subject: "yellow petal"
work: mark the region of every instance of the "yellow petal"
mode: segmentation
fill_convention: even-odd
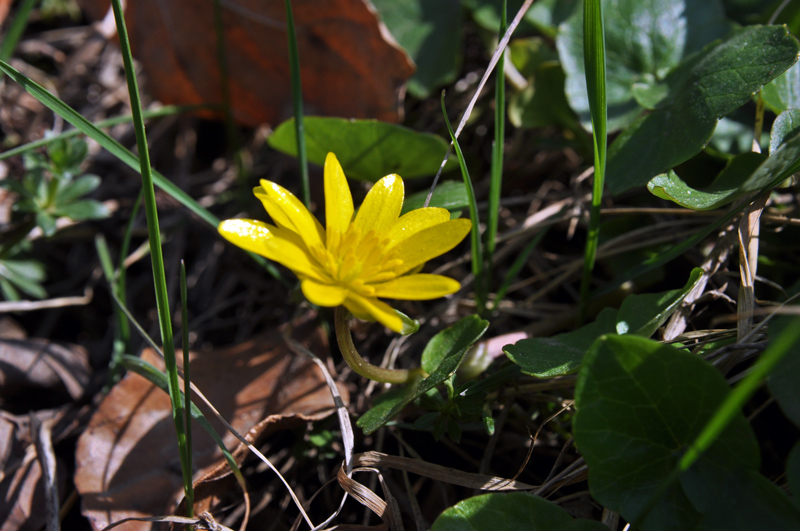
[[[300,235],[307,247],[323,246],[324,236],[324,230],[321,225],[300,200],[287,190],[276,183],[265,180],[260,180],[261,187],[254,190],[255,194],[262,202],[264,206],[277,225],[291,230]]]
[[[463,240],[471,228],[471,221],[467,219],[455,219],[424,229],[401,242],[392,248],[392,256],[402,259],[403,263],[395,272],[399,275],[411,270],[417,266],[450,250]]]
[[[327,249],[332,250],[339,240],[341,234],[345,232],[351,223],[354,211],[352,196],[342,168],[334,153],[328,153],[324,167],[324,185],[326,220],[327,242]]]
[[[302,242],[298,242],[296,236],[291,232],[258,220],[240,219],[231,219],[221,222],[217,230],[223,237],[232,243],[248,251],[255,253],[282,264],[298,274],[322,280],[325,276],[320,271],[314,260],[303,247]]]
[[[406,300],[427,300],[437,298],[454,293],[460,288],[460,282],[444,276],[431,274],[417,274],[400,277],[378,285],[374,285],[376,297]]]
[[[301,284],[301,289],[308,300],[314,304],[327,307],[335,307],[341,305],[347,296],[348,291],[342,287],[338,285],[323,283],[318,282],[312,279],[304,279]]]
[[[373,230],[379,233],[385,233],[397,220],[402,207],[404,196],[404,187],[402,179],[394,173],[384,177],[377,182],[368,193],[356,216],[354,225],[360,229],[362,234],[366,234],[369,230]]]
[[[446,222],[450,220],[450,215],[449,211],[443,208],[429,207],[410,211],[399,218],[388,231],[387,235],[390,240],[387,248],[394,246],[409,237],[426,228]]]
[[[375,298],[369,297],[363,297],[351,292],[347,297],[343,304],[354,315],[362,319],[366,317],[379,322],[388,328],[398,333],[403,330],[403,324],[402,320],[390,306]]]

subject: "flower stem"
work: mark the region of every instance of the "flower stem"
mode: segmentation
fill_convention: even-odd
[[[363,359],[358,352],[352,340],[349,323],[349,314],[344,307],[340,306],[335,309],[335,331],[339,347],[346,362],[356,373],[366,378],[383,383],[400,384],[409,382],[420,376],[425,376],[424,372],[421,368],[413,369],[389,369],[376,366]]]

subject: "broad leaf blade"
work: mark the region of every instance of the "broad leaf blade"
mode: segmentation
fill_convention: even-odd
[[[668,77],[669,94],[654,111],[640,118],[620,135],[610,147],[608,164],[609,190],[613,193],[619,193],[634,187],[644,185],[654,176],[665,172],[699,153],[709,141],[719,119],[746,103],[765,84],[796,62],[800,43],[782,26],[750,26],[737,31],[724,41],[711,45],[682,65]]]
[[[632,122],[643,110],[634,97],[634,86],[656,85],[685,58],[708,43],[725,35],[729,30],[720,1],[714,0],[699,2],[688,0],[653,0],[646,2],[635,0],[608,0],[603,2],[607,62],[608,132],[619,130]],[[583,61],[583,32],[581,10],[577,10],[560,29],[557,45],[567,78],[565,89],[572,108],[576,111],[585,127],[591,124]]]
[[[340,162],[347,177],[374,182],[388,174],[396,173],[405,178],[433,175],[437,172],[448,148],[447,143],[440,136],[417,132],[405,127],[374,120],[353,120],[331,117],[310,117],[304,118],[308,160],[321,166],[329,152],[335,153]],[[292,156],[296,155],[294,119],[280,124],[268,141],[271,147]],[[456,165],[452,158],[448,168]]]
[[[454,81],[457,74],[460,61],[460,54],[462,23],[462,7],[459,2],[448,0],[413,0],[399,2],[395,0],[373,0],[372,2],[392,35],[413,60],[417,68],[415,73],[408,81],[408,91],[417,98],[426,98],[436,88]]]
[[[583,519],[574,519],[563,509],[554,503],[527,493],[516,492],[512,493],[489,493],[466,499],[444,511],[432,525],[431,531],[515,531],[519,530],[542,531],[609,531],[602,523]]]
[[[474,314],[461,320],[448,330],[437,334],[434,339],[443,348],[447,350],[443,353],[439,352],[436,356],[440,361],[428,378],[416,381],[403,388],[394,389],[378,398],[374,406],[358,420],[357,425],[363,429],[366,434],[372,433],[382,426],[398,413],[408,404],[437,386],[452,376],[462,362],[471,346],[481,337],[488,327],[489,323]],[[429,360],[434,356],[429,355]]]
[[[606,336],[598,340],[587,355],[578,377],[575,394],[577,411],[573,425],[575,440],[589,467],[589,485],[593,495],[605,508],[619,511],[628,520],[636,518],[651,496],[676,468],[682,451],[692,443],[729,393],[729,388],[723,377],[710,365],[689,353],[639,337],[627,336]],[[702,458],[727,467],[757,470],[760,462],[757,440],[745,418],[739,413]],[[651,530],[692,529],[701,519],[680,485],[674,484],[656,505],[641,528]]]

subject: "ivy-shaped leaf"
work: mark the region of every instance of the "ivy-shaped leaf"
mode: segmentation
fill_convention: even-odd
[[[710,45],[684,62],[668,76],[665,82],[668,88],[666,95],[651,112],[639,118],[616,139],[609,148],[607,175],[609,190],[613,193],[618,193],[647,183],[652,177],[664,173],[699,153],[709,141],[719,119],[746,103],[761,87],[794,64],[800,50],[800,43],[782,26],[749,26],[735,32],[723,41]]]
[[[589,467],[589,484],[593,497],[606,508],[619,511],[625,519],[634,520],[646,506],[651,497],[675,469],[683,451],[694,441],[730,391],[721,374],[706,362],[687,352],[646,339],[630,335],[621,336],[609,335],[599,339],[588,352],[579,373],[575,391],[576,407],[573,430],[576,443]],[[758,443],[745,417],[739,413],[700,460],[731,469],[757,470],[760,463]],[[640,527],[647,530],[694,529],[702,516],[680,484],[675,484],[666,491]]]

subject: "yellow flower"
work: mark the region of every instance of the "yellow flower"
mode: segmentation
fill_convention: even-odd
[[[235,219],[223,221],[219,227],[219,234],[238,246],[284,265],[299,277],[304,295],[314,304],[329,307],[344,305],[354,316],[367,320],[374,320],[399,333],[403,327],[402,320],[391,307],[378,299],[428,300],[457,292],[461,284],[451,278],[417,272],[425,262],[450,250],[460,242],[472,228],[468,219],[451,219],[447,209],[432,207],[417,209],[400,216],[404,195],[403,180],[395,174],[385,176],[372,187],[355,217],[352,197],[341,166],[334,154],[328,153],[324,168],[326,229],[295,196],[278,184],[265,180],[254,191],[276,225],[255,220]]]

